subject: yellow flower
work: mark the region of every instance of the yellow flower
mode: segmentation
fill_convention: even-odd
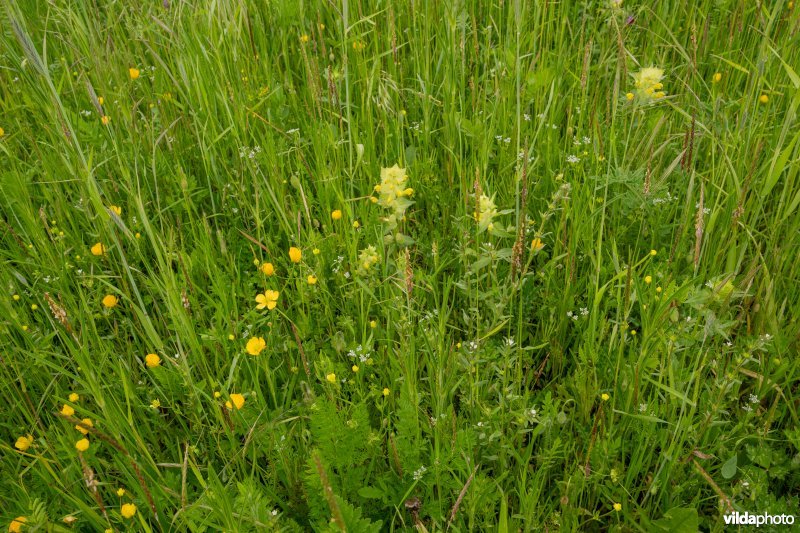
[[[650,254],[652,256],[656,256],[657,254],[657,250],[653,249],[651,249]]]
[[[769,99],[768,95],[764,94],[763,94],[759,97],[759,101],[761,104],[765,104],[768,103]]]
[[[104,103],[104,97],[100,96],[97,99],[100,106],[101,104],[101,107]]]
[[[64,404],[61,410],[61,414],[66,416],[70,416],[74,415],[75,411],[72,407],[67,404]]]
[[[374,329],[375,328],[377,327],[377,322],[375,320],[371,320],[369,323],[370,327]]]
[[[226,403],[226,408],[230,409],[235,406],[237,410],[242,408],[245,402],[245,399],[243,395],[236,393],[230,395],[230,401]]]
[[[355,229],[358,229],[360,226],[359,220],[358,222],[357,220],[352,223],[352,227]]]
[[[26,451],[33,443],[33,436],[29,434],[25,436],[20,436],[15,443],[15,448],[21,451]]]
[[[115,307],[118,303],[118,298],[115,296],[110,294],[105,296],[102,300],[102,304],[107,308],[111,308]]]
[[[637,335],[637,331],[635,330],[631,330],[631,334],[632,336],[636,336]]]
[[[631,92],[627,92],[625,96],[628,101],[630,101],[634,99],[634,94]]]
[[[317,282],[317,278],[313,275],[308,275],[307,280],[307,282],[311,285],[315,285]]]
[[[656,288],[656,292],[659,293],[663,292],[662,291],[662,289],[660,286]]]
[[[68,398],[70,402],[76,403],[77,402],[80,400],[80,396],[76,393],[75,394],[74,392],[70,394]]]
[[[38,309],[38,305],[37,304],[33,304],[30,306],[31,310],[36,311]]]
[[[219,391],[214,391],[213,396],[216,400],[217,399],[221,397],[221,392]]]
[[[326,375],[326,380],[331,383],[336,383],[336,377],[335,373],[330,373]]]
[[[712,78],[712,82],[714,83],[718,83],[722,79],[722,75],[720,72],[716,72],[713,76]]]
[[[160,366],[162,360],[156,353],[150,353],[145,356],[145,363],[148,368],[154,368]]]
[[[351,368],[351,370],[355,373],[357,373],[359,371],[359,367],[357,365],[353,365]]]
[[[266,308],[270,310],[274,309],[276,307],[279,296],[279,291],[273,290],[267,290],[262,294],[258,294],[255,299],[257,303],[256,308],[260,310]]]
[[[24,516],[18,516],[12,520],[8,527],[8,533],[21,533],[23,525],[27,522],[27,518]]]
[[[298,263],[301,261],[302,257],[302,253],[300,249],[296,247],[290,247],[289,251],[289,255],[290,259],[293,263]]]
[[[541,239],[537,237],[532,240],[531,245],[531,251],[535,253],[538,252],[544,248],[544,244]]]
[[[482,193],[478,200],[478,210],[474,215],[479,227],[478,231],[481,232],[492,226],[493,219],[497,214],[496,206],[492,198]]]
[[[97,256],[104,255],[106,251],[106,247],[101,243],[99,242],[97,243],[91,247],[91,251],[92,255]]]
[[[388,388],[384,388],[382,392],[382,393],[384,397],[388,397],[390,393],[390,389]]]
[[[129,71],[129,75],[132,80],[135,80],[139,78],[140,74],[140,70],[135,68],[130,68]]]
[[[261,265],[261,272],[267,276],[271,276],[274,274],[275,270],[273,264],[269,262],[266,262]]]
[[[107,115],[103,115],[101,118],[101,123],[106,126],[109,125],[111,120],[109,116]]]
[[[81,420],[82,424],[89,427],[93,427],[93,423],[91,419],[87,418],[85,418]],[[90,431],[79,425],[76,425],[75,428],[77,430],[84,435],[87,435]]]
[[[248,354],[255,356],[260,354],[266,347],[266,343],[263,337],[253,337],[248,340],[246,346],[246,350]]]
[[[20,300],[20,296],[18,294],[14,294],[12,297],[12,298],[14,301],[18,301]]]
[[[109,208],[112,211],[119,216],[121,216],[122,212],[122,208],[119,206],[114,205],[110,205]]]
[[[119,498],[124,496],[126,492],[124,488],[119,488],[116,492]]]
[[[85,452],[89,448],[90,444],[89,440],[85,438],[83,438],[76,442],[75,446],[77,450],[81,452]]]
[[[333,211],[332,210],[331,216],[332,220],[336,221],[341,219],[342,217],[342,211],[338,209]]]
[[[315,247],[312,251],[313,255],[319,255],[321,253],[320,249]]]
[[[151,401],[150,406],[150,407],[154,409],[158,409],[161,406],[160,401],[161,400],[155,399]]]
[[[622,510],[622,506],[621,503],[614,503],[613,506],[614,511],[618,512]]]
[[[376,249],[373,245],[370,245],[360,251],[359,255],[357,272],[365,275],[369,273],[373,266],[377,264],[380,260],[379,256]]]
[[[3,137],[5,134],[4,128],[0,127],[0,137]]]
[[[645,100],[662,98],[666,94],[661,90],[663,87],[661,81],[664,76],[663,70],[655,67],[647,67],[632,75],[637,89],[639,97]]]
[[[607,401],[610,399],[610,395],[606,393],[602,393],[601,396],[602,401]]]
[[[652,276],[648,275],[649,276],[645,276],[644,280],[646,284],[650,284],[652,281]]]
[[[132,503],[126,503],[121,506],[120,511],[121,514],[124,518],[129,519],[133,517],[136,513],[137,509],[136,505]]]
[[[302,43],[306,43],[309,42],[310,39],[308,35],[306,34],[304,34],[300,36],[300,40]]]
[[[319,23],[318,26],[321,31],[325,29],[325,25],[323,23]]]

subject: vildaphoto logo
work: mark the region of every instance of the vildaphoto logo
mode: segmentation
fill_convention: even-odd
[[[754,525],[759,528],[762,525],[793,525],[795,522],[795,516],[784,514],[776,515],[771,515],[767,513],[757,514],[752,514],[748,512],[741,513],[736,512],[725,514],[723,518],[726,525]]]

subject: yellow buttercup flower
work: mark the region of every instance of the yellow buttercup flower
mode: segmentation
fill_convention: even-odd
[[[279,291],[273,290],[267,290],[262,294],[258,294],[255,299],[257,303],[256,308],[260,310],[266,308],[270,311],[276,307],[279,296]]]
[[[767,104],[769,100],[769,99],[768,95],[764,94],[762,94],[759,98],[759,102],[762,104]]]
[[[307,280],[307,282],[311,285],[315,285],[317,282],[317,278],[313,275],[308,275]]]
[[[75,411],[73,407],[69,406],[68,404],[64,404],[61,410],[61,414],[66,416],[70,416],[74,415]]]
[[[261,265],[261,270],[263,274],[267,276],[271,276],[274,274],[275,270],[273,264],[269,262],[266,262]]]
[[[0,137],[3,137],[5,134],[4,128],[0,127]]]
[[[126,492],[124,488],[119,488],[116,492],[119,498],[124,496]]]
[[[650,284],[652,281],[652,276],[648,275],[646,276],[645,276],[644,280],[646,284]]]
[[[12,520],[8,527],[8,533],[21,533],[23,525],[27,522],[27,517],[23,516],[18,516]]]
[[[629,101],[633,100],[635,95],[631,92],[627,92],[625,96],[628,101]]]
[[[154,368],[160,366],[162,360],[156,353],[150,353],[145,356],[145,363],[148,368]]]
[[[246,350],[248,354],[255,356],[260,354],[266,347],[266,343],[263,337],[253,337],[248,340],[246,346]]]
[[[88,439],[84,438],[76,442],[75,446],[77,450],[81,452],[85,452],[90,447],[90,443]]]
[[[718,83],[722,79],[722,75],[720,72],[716,72],[713,76],[712,78],[712,82],[714,83]]]
[[[236,393],[230,395],[230,401],[226,402],[226,407],[231,410],[234,405],[237,410],[242,408],[245,402],[245,399],[243,395]]]
[[[150,406],[152,409],[156,409],[160,408],[161,404],[159,399],[155,399],[151,401]]]
[[[107,308],[111,308],[115,307],[118,303],[118,298],[115,296],[110,294],[105,296],[102,300],[102,304]]]
[[[103,115],[101,118],[101,123],[106,126],[109,125],[111,120],[109,116],[107,115]]]
[[[120,511],[121,514],[124,518],[129,519],[133,517],[137,513],[137,508],[135,504],[131,503],[126,503],[121,506]]]
[[[310,39],[308,35],[306,34],[304,34],[300,36],[300,41],[301,43],[305,43],[309,42]]]
[[[382,392],[382,393],[384,397],[388,397],[390,393],[390,389],[388,388],[384,388]]]
[[[373,329],[377,327],[377,322],[375,320],[371,320],[369,323],[371,329],[372,328]]]
[[[332,210],[331,216],[332,220],[336,221],[341,219],[342,217],[342,211],[338,209],[333,211]]]
[[[614,511],[618,512],[622,510],[622,506],[621,503],[614,503],[613,506]]]
[[[99,256],[105,254],[106,250],[106,247],[101,243],[99,242],[97,243],[91,247],[91,251],[92,255]]]
[[[122,212],[122,208],[119,206],[114,205],[110,205],[109,208],[112,212],[113,211],[116,215],[121,216]]]
[[[104,97],[102,96],[98,96],[97,100],[98,100],[99,105],[101,105],[101,107],[104,103]]]
[[[351,370],[355,373],[357,373],[359,371],[359,367],[356,365],[352,365]]]
[[[537,237],[532,240],[531,245],[531,251],[535,253],[540,251],[544,248],[544,244],[541,239]]]
[[[602,393],[604,394],[601,394],[601,398],[603,401],[607,401],[610,399],[610,395],[606,393]]]
[[[135,80],[139,78],[140,76],[140,70],[135,68],[131,68],[130,67],[129,72],[130,79]]]
[[[68,398],[70,402],[76,403],[77,402],[80,400],[80,396],[76,393],[75,394],[74,392],[70,394]]]
[[[89,430],[77,424],[74,428],[84,435],[87,435],[89,432]],[[82,424],[89,427],[93,427],[93,423],[91,419],[87,418],[85,418],[81,420]]]
[[[29,434],[25,436],[20,436],[15,443],[15,448],[21,451],[25,451],[32,445],[34,440],[32,436]]]
[[[336,377],[335,373],[330,373],[326,375],[326,380],[331,383],[336,383]]]
[[[290,247],[289,251],[289,255],[290,259],[293,263],[298,263],[301,261],[302,257],[302,252],[299,248],[295,247]]]

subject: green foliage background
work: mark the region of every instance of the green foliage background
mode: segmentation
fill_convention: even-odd
[[[4,4],[0,37],[0,387],[7,409],[0,419],[0,521],[26,516],[26,527],[53,531],[460,530],[717,531],[727,510],[798,514],[800,432],[797,419],[800,228],[798,7],[787,1],[537,2],[523,0],[282,2],[277,1],[51,2],[12,0]],[[405,167],[412,200],[401,220],[386,222],[389,211],[370,200],[383,167]],[[663,69],[664,99],[629,98],[635,71],[651,65]],[[498,212],[485,228],[474,221],[481,194],[493,199]],[[256,310],[255,295],[269,289],[281,291],[276,310]],[[90,449],[78,454],[76,421],[91,418]],[[256,357],[244,351],[250,337],[264,337],[268,347]],[[378,251],[378,265],[358,271],[368,245]],[[233,392],[247,400],[241,410],[224,407]],[[120,516],[124,502],[138,506],[133,519]],[[144,366],[148,352],[163,358],[157,369]],[[290,245],[303,251],[301,263],[289,262]],[[107,293],[120,299],[112,310],[100,304]],[[34,442],[23,452],[14,443],[28,434]],[[64,403],[76,409],[73,418],[58,415]],[[274,263],[274,277],[260,272],[262,262]],[[103,256],[89,252],[98,241],[108,248]]]

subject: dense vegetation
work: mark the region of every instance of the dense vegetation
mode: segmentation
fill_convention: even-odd
[[[799,9],[790,2],[705,0],[660,2],[487,0],[409,1],[9,1],[0,15],[0,387],[6,408],[0,422],[0,521],[12,531],[229,531],[552,530],[689,531],[723,529],[722,514],[732,511],[799,515],[800,439],[797,410],[800,297]]]

